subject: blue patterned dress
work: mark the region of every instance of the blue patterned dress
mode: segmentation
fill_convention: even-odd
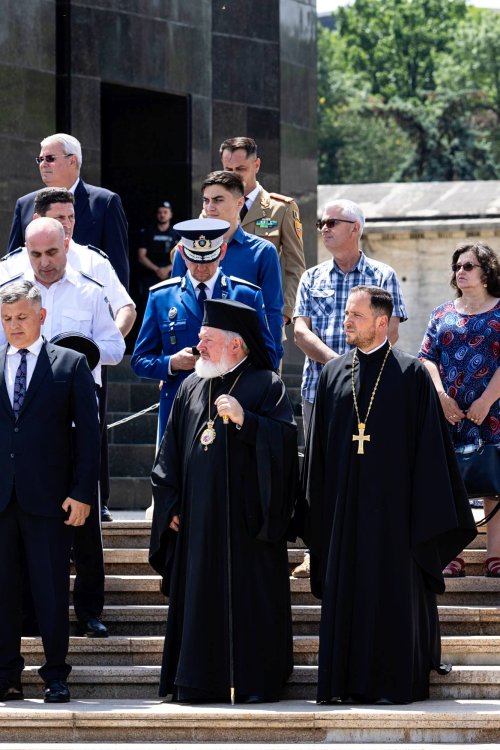
[[[446,393],[455,400],[464,412],[483,393],[500,364],[500,301],[489,311],[473,315],[462,314],[457,311],[453,301],[448,301],[433,310],[418,356],[431,361],[437,365]],[[480,438],[483,442],[500,445],[500,399],[497,399],[491,407],[486,418],[479,427],[466,418],[450,428],[455,447],[476,444]]]

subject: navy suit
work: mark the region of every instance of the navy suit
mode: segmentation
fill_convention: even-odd
[[[127,288],[129,283],[128,226],[120,196],[106,189],[86,184],[80,178],[75,191],[75,226],[73,239],[76,243],[84,245],[94,245],[106,253],[122,284]],[[27,225],[33,220],[35,198],[38,190],[17,199],[11,229],[7,253],[24,245],[24,236]]]
[[[40,352],[17,421],[14,415],[5,383],[5,365],[7,346],[0,348],[0,524],[0,599],[2,603],[0,622],[0,683],[17,679],[24,665],[20,652],[22,593],[22,551],[25,556],[37,618],[44,647],[46,662],[39,670],[43,680],[65,679],[71,668],[65,661],[68,647],[69,563],[73,529],[63,523],[66,516],[61,506],[67,496],[91,505],[95,502],[99,462],[99,429],[94,381],[84,356],[45,342]]]
[[[161,440],[176,393],[181,383],[193,371],[180,371],[171,376],[168,372],[170,357],[185,347],[195,346],[198,342],[198,336],[203,316],[189,277],[185,275],[162,282],[151,288],[146,310],[131,361],[134,372],[141,377],[164,381],[160,396],[159,425],[159,436]],[[276,353],[274,341],[267,322],[261,290],[257,286],[238,278],[225,276],[219,268],[212,298],[236,300],[252,307],[257,311],[261,324],[262,333],[274,367],[279,367],[279,358]]]

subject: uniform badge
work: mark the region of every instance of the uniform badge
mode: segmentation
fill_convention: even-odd
[[[299,220],[295,219],[294,222],[294,226],[296,234],[299,239],[302,239],[302,224]]]
[[[176,307],[174,306],[169,309],[168,316],[170,320],[174,320],[177,316],[178,312]]]
[[[293,218],[296,220],[300,222],[300,216],[298,210],[293,210]]]
[[[270,219],[264,218],[266,219],[261,219],[256,221],[256,226],[260,227],[264,229],[270,229],[275,227],[278,226],[278,221],[271,219]]]

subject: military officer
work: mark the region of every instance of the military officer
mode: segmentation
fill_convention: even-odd
[[[250,137],[235,137],[223,141],[219,151],[224,170],[238,172],[245,184],[245,203],[240,213],[240,224],[245,231],[263,238],[273,243],[277,250],[280,258],[284,300],[283,315],[285,324],[289,324],[292,318],[298,284],[305,269],[305,264],[301,222],[297,204],[291,197],[267,192],[257,180],[261,162],[257,155],[257,143]]]
[[[226,252],[224,237],[230,226],[228,222],[214,219],[198,219],[178,223],[174,227],[181,237],[179,248],[187,268],[186,274],[159,283],[151,287],[144,319],[137,340],[131,362],[134,372],[139,376],[162,381],[159,420],[159,436],[161,440],[175,395],[181,383],[194,369],[196,358],[195,346],[202,321],[204,300],[214,298],[237,300],[254,308],[258,313],[264,339],[274,367],[278,367],[279,359],[267,321],[261,290],[255,285],[238,278],[224,275],[218,267]]]

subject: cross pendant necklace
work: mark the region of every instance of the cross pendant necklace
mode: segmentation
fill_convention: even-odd
[[[210,379],[209,384],[208,411],[208,417],[206,426],[200,437],[200,442],[206,452],[208,450],[208,446],[214,442],[217,434],[214,425],[218,415],[217,412],[212,420],[210,415],[211,407],[211,397],[212,379]],[[239,373],[230,389],[229,390],[227,395],[231,394],[242,374],[246,371],[247,367]],[[223,419],[225,425],[228,421],[228,417],[224,416]]]
[[[352,392],[354,405],[358,423],[358,434],[352,436],[352,442],[357,441],[358,445],[357,452],[358,455],[364,455],[364,442],[371,442],[371,436],[365,434],[366,424],[382,374],[387,359],[392,347],[390,342],[388,342],[388,347],[379,373],[372,392],[364,422],[361,420],[358,405],[355,387],[355,379],[354,375],[356,362],[356,348],[353,352],[351,379]]]

